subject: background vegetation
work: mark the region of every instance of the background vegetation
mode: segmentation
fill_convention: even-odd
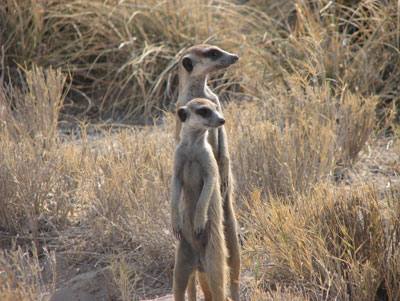
[[[140,299],[164,295],[171,292],[174,244],[169,221],[169,190],[174,142],[174,105],[177,95],[177,60],[183,48],[200,43],[215,44],[240,56],[239,65],[212,77],[211,84],[224,102],[233,168],[236,181],[236,205],[241,229],[243,266],[241,292],[244,300],[398,300],[400,296],[400,235],[398,114],[395,107],[399,100],[400,74],[400,14],[396,1],[329,1],[325,0],[291,1],[187,1],[7,0],[0,4],[1,73],[0,86],[0,300],[48,300],[55,291],[80,275],[96,275],[90,281],[92,288],[106,284],[109,299],[125,300]]]

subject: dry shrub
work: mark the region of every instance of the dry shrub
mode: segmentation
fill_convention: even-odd
[[[372,134],[376,124],[375,111],[378,104],[378,97],[372,96],[366,99],[357,95],[351,93],[345,92],[341,100],[339,110],[337,114],[337,119],[338,127],[336,131],[339,148],[339,161],[349,164],[353,164],[358,158],[359,154]]]
[[[353,7],[327,1],[289,1],[284,4],[267,1],[246,10],[249,20],[258,20],[257,25],[251,24],[253,31],[249,32],[242,70],[245,77],[246,93],[250,94],[251,104],[244,103],[238,111],[232,113],[230,136],[232,145],[233,162],[238,180],[238,191],[246,191],[246,187],[253,186],[260,187],[264,191],[290,198],[309,189],[317,181],[343,180],[346,168],[353,165],[373,132],[377,123],[384,129],[388,126],[388,121],[394,111],[392,106],[375,117],[377,107],[397,99],[397,79],[391,76],[388,80],[388,72],[398,73],[397,63],[400,56],[395,43],[396,33],[394,27],[393,2],[384,7],[376,1],[360,2]],[[255,11],[260,5],[264,10]],[[250,40],[257,43],[251,45]]]
[[[12,242],[20,244],[35,241],[37,245],[50,245],[57,248],[57,253],[71,264],[80,264],[84,262],[98,266],[110,267],[116,277],[109,280],[115,283],[115,295],[128,283],[129,298],[138,295],[147,279],[165,273],[170,276],[173,259],[173,240],[169,225],[169,191],[171,160],[174,144],[172,137],[172,117],[165,118],[163,128],[151,127],[128,129],[108,129],[98,126],[83,125],[76,132],[78,139],[73,136],[62,139],[53,136],[57,126],[57,117],[54,123],[50,122],[53,115],[57,115],[59,107],[54,105],[51,101],[60,102],[59,98],[47,98],[44,92],[41,98],[36,96],[26,101],[27,107],[21,105],[5,112],[9,119],[3,124],[1,135],[1,190],[2,194],[0,215],[1,229],[12,241],[2,240],[2,244],[7,245]],[[47,279],[46,282],[37,281],[19,293],[34,298],[44,285],[56,285],[55,279]],[[61,88],[44,81],[32,82],[40,91],[55,90]],[[27,99],[34,93],[29,89],[22,91],[12,90],[18,99]],[[117,279],[125,279],[123,271],[135,271],[137,280],[121,282]],[[14,255],[4,254],[4,265],[7,267]],[[37,68],[37,78],[43,79],[44,73]],[[56,72],[49,70],[45,75],[50,78]],[[28,261],[26,269],[34,268],[33,262]],[[26,283],[19,278],[12,285]],[[25,124],[25,120],[30,120],[30,128]],[[11,270],[4,277],[10,277]]]
[[[384,108],[391,110],[392,106],[387,104],[393,104],[399,100],[398,91],[400,70],[399,65],[400,53],[398,45],[398,23],[397,14],[398,10],[395,2],[369,1],[301,1],[294,0],[283,3],[272,1],[264,1],[254,6],[260,8],[265,12],[264,21],[272,17],[274,22],[263,22],[264,27],[258,35],[263,37],[260,46],[249,48],[248,54],[252,60],[263,66],[262,79],[267,87],[283,84],[290,88],[290,77],[294,75],[306,81],[308,85],[317,89],[328,81],[331,88],[342,90],[349,90],[355,94],[360,94],[364,97],[378,95],[381,108],[380,118],[388,114]],[[255,84],[259,84],[262,80],[257,80]],[[270,24],[273,28],[269,29]]]
[[[48,223],[50,218],[55,225],[68,214],[68,207],[65,192],[73,184],[66,176],[59,172],[54,172],[54,166],[59,159],[59,154],[56,145],[58,141],[57,130],[59,112],[65,97],[65,76],[59,72],[51,69],[44,71],[38,68],[25,71],[26,83],[21,90],[7,84],[1,91],[3,104],[3,117],[0,134],[1,139],[0,150],[0,190],[2,196],[0,210],[0,227],[5,231],[15,234],[25,235],[36,240],[41,230],[47,231],[53,227]]]
[[[82,218],[76,231],[82,240],[75,242],[84,244],[78,248],[82,251],[97,252],[101,255],[104,251],[122,249],[127,250],[131,249],[144,256],[161,256],[160,251],[166,252],[172,244],[172,237],[168,237],[169,229],[169,209],[168,205],[171,162],[169,158],[173,151],[172,134],[161,135],[156,128],[145,128],[130,130],[119,130],[113,133],[106,130],[102,131],[102,139],[93,139],[84,133],[79,142],[71,143],[70,150],[65,153],[72,157],[68,160],[73,168],[79,167],[84,175],[79,181],[81,186],[85,193],[81,200],[86,209],[80,213]],[[142,259],[143,265],[146,260]]]
[[[112,131],[102,130],[101,139],[93,138],[84,134],[79,141],[70,145],[70,150],[64,152],[73,158],[68,160],[73,168],[80,168],[79,174],[83,177],[78,181],[82,192],[80,202],[82,209],[77,214],[76,223],[61,235],[66,241],[61,248],[68,255],[70,262],[78,264],[83,262],[110,267],[113,277],[109,280],[114,284],[115,294],[129,300],[148,291],[148,287],[164,289],[170,284],[163,282],[163,275],[171,276],[173,259],[174,240],[170,232],[169,211],[169,194],[171,163],[170,157],[173,151],[171,122],[166,119],[165,124],[169,130],[167,135],[162,128],[123,129]]]
[[[24,74],[20,74],[19,79],[21,83],[21,88],[15,88],[11,83],[1,88],[5,109],[3,122],[4,132],[16,141],[27,139],[36,143],[41,143],[43,147],[51,147],[44,144],[54,144],[57,137],[59,113],[63,105],[68,90],[65,86],[66,76],[59,70],[48,69],[44,70],[35,66],[30,70],[23,70]]]
[[[124,120],[130,117],[145,119],[156,110],[164,109],[177,98],[177,53],[186,47],[213,39],[218,42],[229,34],[229,29],[210,24],[231,24],[229,10],[234,5],[226,4],[211,5],[208,1],[186,1],[184,5],[180,5],[175,1],[102,1],[33,1],[29,0],[17,1],[8,0],[0,8],[3,26],[2,38],[6,52],[6,66],[10,67],[13,75],[17,69],[15,63],[29,66],[33,63],[60,68],[65,72],[71,73],[72,85],[69,101],[75,104],[73,112],[80,115],[88,113],[92,116],[105,118],[111,116],[119,120]]]
[[[35,61],[43,66],[54,66],[71,73],[73,84],[69,100],[77,104],[75,113],[106,117],[111,116],[121,120],[132,117],[146,118],[155,110],[167,108],[177,97],[177,54],[185,47],[198,43],[210,41],[240,54],[244,62],[241,66],[241,72],[231,72],[229,77],[222,80],[217,75],[215,83],[221,96],[240,96],[242,92],[254,94],[252,82],[256,85],[266,82],[270,85],[286,83],[288,74],[294,74],[315,85],[329,80],[331,85],[340,89],[347,85],[352,93],[361,93],[365,98],[372,94],[380,94],[380,101],[397,100],[399,54],[396,44],[396,7],[392,2],[385,5],[379,1],[360,2],[353,6],[325,1],[290,1],[279,3],[268,1],[254,6],[233,4],[224,2],[212,3],[205,1],[185,1],[183,6],[173,1],[142,1],[107,2],[101,1],[28,1],[18,2],[9,0],[0,8],[4,25],[3,39],[6,51],[6,65],[16,72],[15,62],[28,65]],[[239,89],[233,83],[247,83]]]
[[[239,53],[243,59],[240,72],[235,71],[223,80],[216,78],[220,93],[226,96],[243,97],[242,92],[259,95],[253,88],[267,82],[267,86],[290,84],[287,75],[295,75],[306,80],[312,87],[330,81],[330,86],[343,90],[345,86],[353,93],[368,97],[372,94],[379,94],[381,104],[398,99],[399,73],[398,27],[396,15],[397,8],[394,2],[371,1],[335,2],[325,0],[311,1],[265,1],[261,3],[238,5],[226,2],[184,1],[181,6],[175,1],[77,1],[16,1],[8,0],[0,8],[3,30],[1,35],[6,54],[6,65],[14,74],[17,70],[16,63],[29,66],[34,62],[44,66],[54,66],[71,73],[73,86],[68,101],[75,104],[75,114],[102,117],[112,116],[120,120],[132,117],[146,119],[150,113],[167,107],[177,98],[177,55],[184,47],[203,42],[212,42]],[[238,89],[237,82],[247,84]]]
[[[386,204],[379,199],[379,195],[371,187],[363,187],[357,192],[342,188],[334,189],[319,185],[312,194],[303,194],[294,205],[285,204],[278,198],[270,196],[269,201],[264,202],[259,190],[254,190],[247,204],[247,212],[243,217],[246,227],[253,229],[248,236],[246,251],[247,257],[255,259],[245,263],[255,270],[256,265],[263,273],[257,275],[263,287],[271,289],[276,283],[301,287],[310,296],[314,296],[318,299],[334,298],[342,300],[374,300],[381,298],[392,300],[399,298],[399,287],[398,282],[400,253],[395,246],[399,243],[398,230],[399,222],[398,191],[388,192],[384,197]]]
[[[35,246],[29,250],[24,250],[20,247],[14,246],[12,250],[0,250],[0,267],[1,271],[0,276],[0,296],[1,300],[9,301],[14,300],[50,300],[50,293],[55,291],[55,286],[51,285],[55,282],[56,276],[55,269],[56,261],[54,252],[49,252],[46,248],[39,252]]]
[[[317,75],[322,79],[328,78],[347,83],[352,91],[359,91],[365,95],[385,91],[382,95],[391,92],[395,89],[394,84],[398,81],[393,78],[393,72],[399,72],[397,65],[399,57],[399,51],[396,45],[398,37],[396,31],[398,21],[396,17],[397,9],[395,2],[369,1],[356,1],[346,3],[342,0],[335,3],[323,0],[313,1],[302,1],[292,0],[279,7],[279,11],[273,14],[273,6],[280,6],[275,1],[264,2],[265,9],[279,20],[282,28],[279,32],[284,39],[278,40],[266,39],[266,50],[276,58],[271,64],[280,64],[281,70],[277,69],[275,71],[294,73],[300,72],[312,78]],[[309,66],[315,66],[318,74],[309,69]],[[275,34],[274,30],[270,33]]]
[[[171,161],[174,146],[171,115],[163,120],[164,127],[149,127],[130,129],[83,125],[68,136],[59,136],[57,129],[58,114],[64,97],[63,88],[65,78],[58,71],[35,69],[26,72],[27,86],[21,90],[10,85],[4,89],[5,117],[1,130],[0,190],[2,195],[0,210],[0,229],[7,237],[2,237],[1,246],[24,245],[30,250],[32,241],[38,246],[49,245],[56,249],[58,254],[71,264],[80,264],[84,262],[98,266],[122,269],[123,264],[128,264],[128,270],[135,270],[140,279],[132,282],[129,291],[139,295],[144,280],[165,273],[169,276],[173,259],[173,239],[169,228],[169,193]],[[36,281],[20,293],[36,298],[37,291],[32,291],[33,287],[41,291],[44,285],[56,285],[55,279],[48,279],[44,283]],[[13,256],[22,256],[16,247],[12,254],[4,254],[4,264],[7,269]],[[119,276],[115,276],[116,292],[120,291]],[[26,261],[27,269],[35,267],[32,262]],[[11,277],[11,270],[4,277]],[[11,286],[19,282],[18,277]]]
[[[290,89],[285,90],[280,87],[269,89],[267,97],[254,103],[247,103],[235,106],[230,106],[227,111],[228,117],[229,134],[235,174],[237,178],[238,191],[245,191],[250,187],[258,187],[266,192],[283,196],[288,199],[311,188],[315,183],[331,181],[338,163],[343,165],[354,162],[375,128],[375,109],[377,102],[375,96],[365,99],[359,95],[355,95],[349,92],[333,92],[327,83],[318,89],[314,89],[308,86],[298,78],[292,78]]]

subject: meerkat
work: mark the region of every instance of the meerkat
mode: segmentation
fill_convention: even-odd
[[[190,277],[196,269],[200,271],[199,279],[207,300],[226,300],[225,291],[225,276],[227,251],[224,237],[222,199],[219,187],[218,166],[210,144],[207,140],[208,130],[220,127],[225,123],[215,104],[206,99],[196,98],[177,110],[177,115],[183,124],[180,142],[175,152],[174,161],[174,170],[171,193],[171,216],[174,235],[179,238],[174,271],[174,292],[175,300],[184,300],[184,296]],[[180,197],[183,190],[183,198]]]
[[[179,239],[175,259],[173,288],[175,301],[185,301],[185,294],[190,278],[197,269],[199,273],[199,278],[206,300],[228,300],[226,296],[226,261],[227,251],[224,238],[222,198],[220,193],[219,182],[218,166],[211,147],[207,140],[208,130],[220,127],[226,122],[219,112],[215,104],[205,98],[195,98],[182,107],[178,109],[177,114],[182,123],[181,139],[174,155],[174,166],[171,191],[171,218],[173,233]]]
[[[205,45],[198,45],[187,49],[182,55],[179,61],[179,92],[177,104],[177,108],[184,106],[193,98],[206,98],[213,102],[217,107],[218,112],[222,114],[221,105],[217,95],[213,93],[207,84],[208,74],[217,70],[227,68],[238,61],[239,57],[223,50],[215,46]],[[217,129],[209,129],[208,140],[211,146],[218,165],[220,180],[220,189],[223,200],[224,222],[224,229],[228,254],[228,265],[230,269],[230,288],[231,296],[235,301],[239,300],[240,255],[240,248],[237,233],[237,222],[232,202],[232,192],[233,180],[231,171],[227,137],[225,128],[222,126]],[[181,120],[177,117],[175,138],[179,142],[182,124]],[[189,284],[189,296],[195,296],[196,292],[194,277],[192,277]]]

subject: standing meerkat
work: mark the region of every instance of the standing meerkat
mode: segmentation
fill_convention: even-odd
[[[177,104],[177,108],[184,106],[194,98],[206,98],[213,102],[217,107],[218,112],[222,114],[221,105],[217,96],[213,93],[207,84],[208,74],[214,71],[227,68],[238,61],[238,56],[225,51],[215,46],[205,45],[198,45],[187,49],[182,55],[179,61],[179,92]],[[232,202],[232,191],[233,181],[230,164],[227,135],[224,126],[217,129],[209,129],[208,140],[211,146],[219,168],[221,193],[223,200],[224,222],[224,229],[228,254],[228,265],[230,269],[230,286],[231,296],[235,301],[239,300],[240,255],[240,248],[237,233],[237,222]],[[175,138],[179,142],[182,124],[181,120],[177,117]],[[195,296],[196,292],[194,277],[192,277],[189,286],[189,297],[191,296]],[[189,300],[194,300],[194,297]]]
[[[224,234],[222,201],[217,163],[211,147],[207,140],[208,130],[218,128],[226,122],[213,102],[203,98],[195,98],[182,107],[178,109],[177,114],[182,124],[182,128],[180,136],[180,142],[175,152],[171,194],[171,218],[173,233],[179,239],[176,252],[173,285],[174,297],[176,301],[184,301],[189,280],[197,269],[199,276],[200,284],[204,292],[205,300],[226,301],[226,261],[227,253]],[[195,300],[196,296],[189,296],[189,300]]]

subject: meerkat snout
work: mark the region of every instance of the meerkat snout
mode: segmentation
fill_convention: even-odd
[[[231,65],[236,63],[239,59],[239,57],[237,55],[233,54],[229,54],[222,60],[221,61],[221,66],[222,68],[229,67]]]
[[[239,60],[239,56],[235,54],[233,54],[232,57],[233,63],[235,63]]]

